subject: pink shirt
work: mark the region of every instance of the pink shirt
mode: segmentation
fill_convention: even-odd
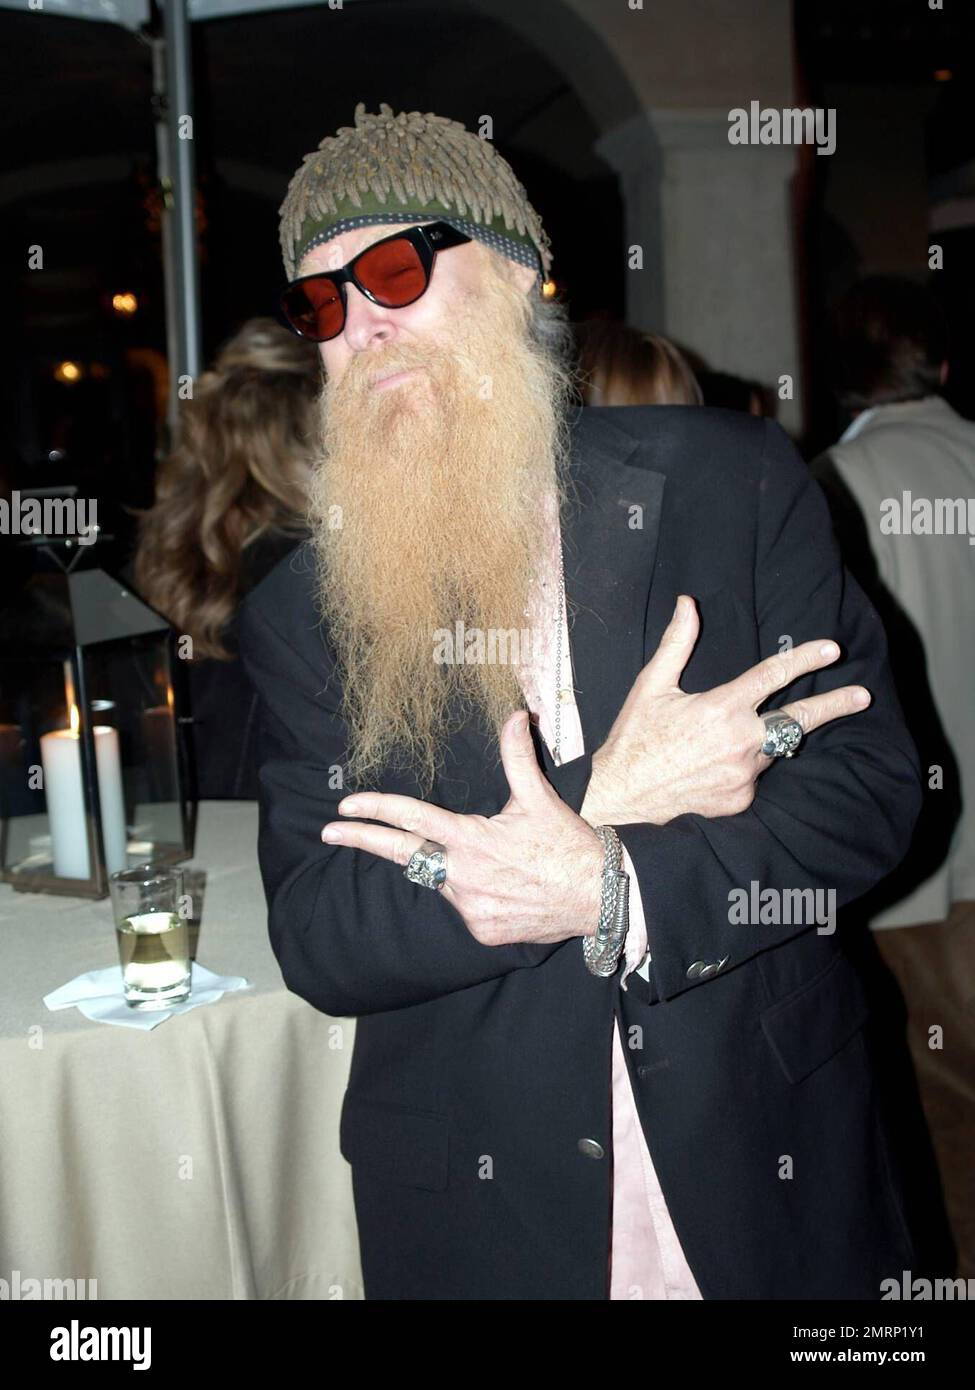
[[[676,1235],[642,1130],[618,1026],[614,1028],[612,1080],[613,1205],[609,1259],[610,1299],[694,1300],[702,1297]],[[561,542],[552,504],[547,511],[552,542],[550,565],[534,595],[529,613],[534,641],[530,666],[521,673],[528,710],[538,716],[538,729],[550,750],[554,748],[554,704],[558,688],[561,707],[559,761],[566,763],[585,753],[584,737],[574,695],[567,615],[563,604],[562,635],[562,672],[556,673],[555,629],[558,613],[558,562]],[[621,988],[634,968],[646,977],[650,958],[642,899],[630,855],[623,849],[624,867],[630,878],[630,921],[620,979]],[[584,969],[579,938],[580,969]]]

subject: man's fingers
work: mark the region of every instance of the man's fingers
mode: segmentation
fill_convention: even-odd
[[[789,685],[802,675],[827,666],[840,655],[837,643],[824,639],[817,639],[800,645],[790,650],[768,657],[720,688],[732,703],[750,705],[754,710],[771,695]]]
[[[870,693],[860,686],[848,686],[782,705],[782,711],[799,722],[806,734],[833,720],[862,712],[871,702]]]
[[[700,629],[700,621],[695,602],[690,595],[679,595],[675,612],[663,633],[654,655],[640,673],[635,688],[656,693],[672,690],[679,687],[680,678],[696,643]]]
[[[430,839],[441,843],[456,842],[462,830],[463,817],[418,799],[398,794],[362,791],[351,794],[339,803],[338,809],[342,817],[351,816],[384,822],[401,830],[413,833],[423,839]]]
[[[522,710],[509,717],[502,728],[500,738],[500,753],[512,800],[524,808],[536,805],[551,794],[551,789],[539,766],[529,728],[528,714]]]
[[[322,838],[326,843],[364,850],[375,855],[405,867],[414,853],[428,836],[419,836],[397,829],[392,829],[382,826],[343,821],[330,823],[323,829]]]

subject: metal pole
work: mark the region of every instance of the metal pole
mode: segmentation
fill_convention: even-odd
[[[193,381],[200,375],[202,351],[201,318],[195,211],[195,175],[190,24],[185,0],[162,0],[166,139],[168,195],[164,197],[163,226],[163,249],[167,288],[167,312],[174,316],[168,330],[170,365],[169,424],[173,443],[178,409],[180,378],[190,377]]]
[[[170,369],[165,433],[168,438],[159,441],[162,455],[167,453],[174,442],[177,400],[177,364],[181,357],[175,278],[175,264],[171,210],[173,201],[166,108],[165,41],[159,36],[150,39],[152,61],[157,179],[162,201],[160,221],[166,339],[166,354]]]

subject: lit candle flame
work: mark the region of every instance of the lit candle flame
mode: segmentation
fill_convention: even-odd
[[[73,677],[72,667],[70,659],[65,659],[63,663],[64,676],[65,698],[66,707],[70,709],[71,705],[75,703],[75,691]]]
[[[72,702],[70,708],[70,731],[73,737],[79,737],[80,718],[77,705]]]

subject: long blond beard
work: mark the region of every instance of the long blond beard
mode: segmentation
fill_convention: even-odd
[[[424,792],[430,789],[451,731],[480,713],[495,735],[514,709],[525,706],[518,667],[505,660],[443,661],[443,632],[455,633],[458,622],[484,633],[525,633],[536,574],[551,542],[544,518],[565,510],[568,437],[565,408],[573,379],[560,354],[531,340],[528,296],[510,280],[499,257],[483,249],[484,272],[474,293],[455,304],[444,332],[434,341],[408,342],[356,355],[334,388],[327,383],[321,399],[321,459],[312,484],[309,515],[318,567],[318,605],[338,662],[349,741],[346,781],[361,786],[388,764],[412,767]],[[397,386],[375,391],[372,378],[415,367],[424,369]]]

